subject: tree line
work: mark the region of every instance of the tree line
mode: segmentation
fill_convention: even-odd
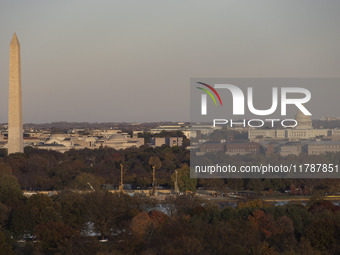
[[[279,206],[257,200],[239,203],[236,207],[228,206],[223,207],[205,200],[180,196],[161,203],[151,198],[101,191],[82,193],[66,190],[53,197],[40,194],[27,198],[23,197],[18,185],[9,190],[9,186],[0,188],[0,254],[80,254],[108,254],[160,254],[164,255],[197,254],[309,254],[340,254],[340,207],[324,200],[312,199],[307,204],[295,203]],[[10,197],[3,196],[7,192],[12,193]]]
[[[0,151],[0,254],[177,254],[340,254],[340,207],[328,201],[313,199],[306,204],[292,203],[282,206],[277,206],[257,200],[240,203],[234,207],[222,205],[194,197],[178,196],[162,202],[146,197],[137,195],[133,196],[117,193],[111,193],[101,188],[102,183],[120,184],[120,163],[124,163],[125,181],[143,187],[150,187],[152,182],[152,166],[157,166],[157,184],[172,187],[174,180],[174,172],[178,170],[178,184],[182,191],[190,190],[194,191],[198,188],[225,189],[251,189],[257,192],[270,191],[274,192],[287,188],[302,194],[307,187],[314,193],[323,192],[339,182],[334,180],[249,179],[228,180],[218,179],[189,179],[189,152],[181,147],[166,147],[153,148],[145,147],[117,151],[106,147],[95,150],[72,150],[62,154],[57,152],[27,148],[23,154],[6,155],[6,151]],[[24,198],[22,188],[47,189],[59,189],[58,195],[51,197],[39,194]],[[91,183],[96,192],[90,190],[87,183]]]
[[[85,190],[89,189],[89,182],[96,190],[101,189],[103,184],[111,184],[117,189],[120,183],[120,166],[122,162],[124,169],[124,183],[131,184],[133,189],[149,189],[152,184],[152,165],[157,165],[156,174],[157,184],[166,188],[174,188],[175,173],[178,169],[178,183],[181,191],[201,189],[214,189],[223,192],[246,190],[250,190],[259,195],[276,195],[283,194],[288,191],[293,195],[336,194],[340,189],[340,183],[335,179],[190,179],[189,171],[190,161],[190,152],[183,147],[171,147],[165,146],[154,148],[146,146],[117,151],[111,148],[72,150],[63,153],[26,147],[24,153],[20,153],[8,155],[5,150],[0,150],[0,173],[14,175],[17,179],[21,189],[32,190],[52,190],[75,189]],[[303,155],[283,157],[279,155],[274,155],[270,158],[260,155],[229,156],[222,153],[203,156],[202,161],[209,165],[210,160],[224,162],[232,162],[236,165],[248,165],[250,161],[257,164],[265,164],[278,162],[298,164],[305,162],[332,162],[340,165],[339,153],[314,156]]]

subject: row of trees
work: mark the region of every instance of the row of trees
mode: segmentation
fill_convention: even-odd
[[[283,193],[287,190],[292,190],[291,194],[306,195],[321,193],[337,193],[340,189],[340,183],[334,179],[203,179],[193,180],[189,178],[190,152],[182,147],[171,147],[166,146],[155,148],[144,146],[140,148],[132,148],[118,151],[108,148],[104,148],[93,150],[86,149],[82,150],[71,150],[63,154],[54,151],[40,150],[27,147],[24,154],[14,154],[7,156],[5,151],[0,151],[0,173],[13,174],[18,180],[21,189],[56,190],[61,190],[67,188],[84,190],[89,188],[88,182],[97,190],[105,183],[112,184],[118,187],[120,180],[120,164],[124,163],[124,182],[132,184],[134,188],[149,188],[152,183],[152,166],[156,165],[156,171],[157,184],[169,188],[174,187],[175,175],[175,170],[178,169],[179,179],[179,185],[182,191],[189,190],[194,191],[198,188],[217,189],[222,191],[247,189],[252,190],[259,194],[274,194]],[[294,156],[285,157],[275,156],[267,158],[262,155],[234,156],[216,154],[204,156],[201,160],[208,166],[212,156],[216,162],[232,162],[236,165],[248,164],[255,161],[257,165],[278,162],[300,164],[304,162],[334,162],[340,164],[338,155],[326,155],[298,157]]]
[[[0,208],[0,254],[123,254],[167,254],[171,255],[182,254],[334,254],[340,253],[340,207],[323,200],[312,200],[306,205],[294,203],[283,206],[276,206],[257,200],[241,203],[236,208],[228,206],[221,208],[216,204],[194,198],[178,197],[161,203],[146,197],[131,197],[127,195],[102,191],[79,193],[65,190],[57,196],[35,195],[25,199],[19,192],[8,200],[1,197]],[[16,241],[26,237],[27,242],[23,244]],[[108,240],[100,244],[99,240]]]
[[[284,178],[263,179],[256,178],[252,179],[244,179],[224,180],[223,184],[221,179],[209,180],[199,180],[199,185],[206,187],[214,187],[223,186],[225,183],[230,188],[238,190],[245,189],[250,189],[260,194],[264,191],[272,193],[282,193],[286,190],[292,190],[291,194],[310,195],[320,193],[336,193],[340,191],[340,182],[336,179],[298,179]],[[230,164],[237,167],[238,170],[240,166],[263,165],[269,165],[273,166],[281,164],[285,166],[293,165],[314,164],[327,164],[340,165],[340,153],[330,153],[319,155],[309,155],[302,153],[298,156],[292,155],[286,156],[282,156],[278,154],[274,154],[269,157],[262,154],[236,155],[231,156],[227,155],[223,152],[216,152],[212,153],[207,153],[202,156],[196,156],[192,155],[192,160],[196,165],[203,166],[208,166],[215,165],[217,161],[221,165],[225,164],[226,165]]]
[[[161,202],[142,196],[132,196],[100,190],[101,183],[119,183],[120,171],[119,163],[124,162],[126,180],[137,185],[144,184],[146,188],[151,185],[152,166],[156,166],[159,184],[171,186],[174,181],[176,169],[180,190],[194,190],[198,187],[225,189],[231,187],[238,190],[245,188],[256,190],[280,190],[288,187],[298,193],[306,189],[316,191],[329,189],[330,185],[339,185],[337,180],[242,179],[234,180],[210,179],[189,179],[189,152],[179,147],[170,148],[165,146],[157,149],[146,147],[117,151],[105,148],[96,150],[70,151],[64,154],[27,148],[24,154],[14,154],[9,156],[0,153],[0,254],[167,254],[340,254],[340,207],[329,202],[321,200],[310,201],[307,205],[291,204],[280,206],[265,204],[259,200],[241,203],[235,208],[230,206],[222,207],[217,204],[195,198],[179,197]],[[58,196],[35,195],[25,198],[20,190],[25,187],[60,189]],[[95,192],[88,190],[88,181],[96,188]],[[30,239],[25,244],[17,243],[21,238]],[[101,244],[98,240],[108,238],[108,242]],[[170,162],[174,165],[169,169]]]
[[[149,162],[150,158],[156,158],[160,163],[157,173],[158,184],[167,187],[172,187],[170,175],[184,164],[189,164],[190,160],[189,152],[181,147],[174,147],[170,148],[166,146],[154,149],[146,146],[139,148],[132,148],[118,151],[108,148],[104,148],[93,150],[88,149],[80,150],[71,150],[63,154],[53,151],[42,150],[26,147],[24,155],[19,153],[6,156],[6,152],[0,153],[0,172],[13,173],[17,178],[20,185],[23,189],[58,190],[66,188],[83,188],[84,183],[90,182],[94,186],[100,186],[100,184],[108,183],[118,185],[120,180],[120,164],[124,163],[124,182],[133,184],[135,187],[146,188],[150,186],[152,182],[152,166]]]

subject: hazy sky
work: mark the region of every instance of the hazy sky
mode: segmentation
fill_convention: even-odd
[[[277,1],[178,0],[91,0],[61,0],[55,1],[39,0],[0,0],[0,122],[7,122],[9,45],[13,32],[17,33],[21,45],[24,122],[42,123],[57,121],[122,122],[171,121],[185,121],[189,119],[189,93],[190,77],[340,77],[340,1],[287,0]]]

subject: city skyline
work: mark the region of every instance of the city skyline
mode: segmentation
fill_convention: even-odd
[[[20,9],[11,1],[3,1],[0,5],[0,20],[2,24],[9,24],[0,28],[1,37],[0,42],[0,80],[1,87],[0,114],[0,123],[7,123],[8,67],[8,44],[13,32],[18,32],[22,45],[22,62],[24,123],[45,123],[61,121],[116,122],[189,121],[189,85],[191,77],[337,77],[340,65],[339,50],[340,33],[337,28],[340,2],[328,0],[327,4],[316,1],[280,1],[273,3],[266,1],[251,2],[227,1],[226,3],[218,1],[197,4],[192,1],[184,3],[177,1],[160,3],[151,0],[148,5],[135,1],[120,3],[101,1],[94,3],[80,1],[49,3],[42,1],[35,1],[28,3],[20,1]]]

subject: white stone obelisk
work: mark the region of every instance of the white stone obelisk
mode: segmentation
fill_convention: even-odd
[[[20,45],[15,32],[10,44],[10,50],[9,73],[9,104],[8,127],[8,154],[20,152],[23,152],[23,128],[22,105],[22,96],[21,73],[21,66],[20,49]]]

